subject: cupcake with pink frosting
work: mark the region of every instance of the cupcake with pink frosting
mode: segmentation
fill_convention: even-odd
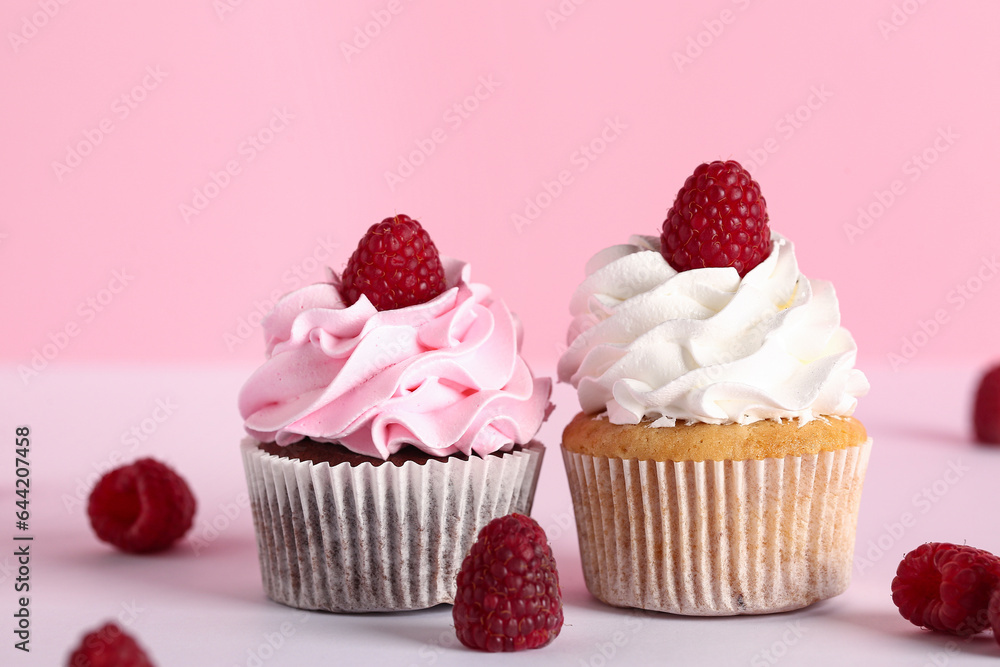
[[[276,601],[300,608],[350,612],[419,609],[453,601],[456,572],[479,530],[494,518],[512,512],[529,513],[545,447],[533,438],[550,410],[551,379],[534,377],[520,353],[521,327],[517,319],[487,286],[472,282],[469,264],[438,255],[435,246],[418,222],[401,214],[370,227],[341,275],[283,296],[263,323],[267,361],[246,381],[238,400],[248,436],[241,445],[250,494],[265,592]]]

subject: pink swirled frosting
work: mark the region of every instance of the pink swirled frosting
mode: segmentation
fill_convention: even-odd
[[[442,257],[449,289],[424,304],[379,312],[365,296],[351,306],[344,305],[334,276],[330,282],[310,285],[283,296],[263,323],[268,360],[246,381],[237,400],[248,434],[261,441],[287,445],[307,437],[320,442],[337,442],[358,454],[385,459],[405,445],[413,445],[433,456],[476,453],[480,456],[530,441],[548,414],[551,378],[534,378],[520,354],[521,326],[502,301],[493,299],[488,286],[469,282],[470,267],[463,262]]]

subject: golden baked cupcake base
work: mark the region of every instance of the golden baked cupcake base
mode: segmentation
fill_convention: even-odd
[[[691,430],[679,437],[675,427],[619,426],[597,418],[578,418],[566,430],[562,450],[573,499],[585,579],[591,594],[608,604],[688,615],[725,615],[771,613],[800,608],[843,592],[850,582],[857,515],[871,444],[857,419],[845,429],[851,436],[817,443],[804,437],[796,421],[771,424],[788,433],[779,446],[805,452],[778,457],[714,460],[693,446],[718,445],[711,437],[688,441]],[[663,460],[604,455],[608,447],[633,452],[643,442]],[[679,451],[703,460],[667,460],[663,453],[672,436],[680,440]],[[617,437],[601,439],[610,426]],[[729,447],[741,439],[722,437]],[[849,421],[829,418],[826,424]],[[850,437],[864,439],[848,445]]]
[[[741,460],[779,458],[836,450],[862,444],[867,438],[866,430],[859,420],[849,417],[826,417],[812,420],[800,426],[798,420],[762,420],[747,425],[733,424],[717,425],[702,423],[687,424],[679,423],[673,427],[651,428],[647,422],[635,426],[614,424],[605,418],[591,416],[582,412],[577,414],[563,432],[563,446],[570,451],[598,456],[663,461]]]

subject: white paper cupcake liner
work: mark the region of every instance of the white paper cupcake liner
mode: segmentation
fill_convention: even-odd
[[[859,446],[813,455],[749,461],[662,462],[589,456],[562,450],[576,516],[585,581],[592,594],[607,604],[688,615],[725,615],[771,613],[796,609],[842,593],[850,583],[855,533],[863,482],[872,443],[871,439]]]
[[[271,455],[259,449],[255,440],[247,437],[241,444],[256,534],[264,591],[271,599],[293,607],[345,612],[392,611],[425,608],[454,601],[457,571],[481,528],[493,519],[514,512],[529,514],[545,446],[533,441],[516,452],[493,456],[402,464],[362,465],[312,463]]]

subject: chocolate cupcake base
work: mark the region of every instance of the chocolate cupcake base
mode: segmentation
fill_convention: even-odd
[[[269,453],[260,442],[248,437],[241,444],[259,552],[264,591],[272,600],[294,607],[342,612],[396,611],[425,608],[454,601],[456,573],[481,528],[494,518],[514,512],[529,514],[545,447],[535,440],[515,451],[498,455],[401,460],[379,465],[367,460],[311,461],[309,453]]]

